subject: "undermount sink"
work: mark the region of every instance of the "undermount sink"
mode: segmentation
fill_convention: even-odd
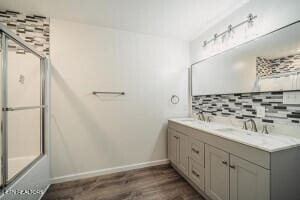
[[[209,122],[205,122],[200,120],[192,119],[186,118],[188,119],[183,119],[179,120],[182,122],[189,123],[202,124],[207,123]]]
[[[187,118],[185,119],[181,119],[178,121],[185,122],[193,122],[197,120],[193,119]]]
[[[232,128],[222,128],[218,129],[214,129],[217,131],[225,133],[234,134],[245,134],[251,136],[252,134],[251,132],[243,130],[240,130]]]
[[[184,121],[190,123],[191,123],[195,125],[208,125],[211,123],[199,120],[191,120],[189,121]]]
[[[213,129],[211,130],[221,129],[223,126],[219,124],[213,123],[215,122],[210,122],[198,120],[196,120],[187,122],[189,124],[200,128]]]

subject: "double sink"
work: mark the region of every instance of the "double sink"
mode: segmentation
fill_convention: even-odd
[[[204,131],[208,133],[212,134],[237,142],[257,148],[269,152],[273,152],[297,146],[300,146],[300,139],[298,138],[287,136],[286,135],[270,134],[269,135],[251,131],[241,129],[230,126],[224,124],[212,122],[208,122],[197,120],[190,118],[180,118],[176,119],[171,120],[192,128]]]

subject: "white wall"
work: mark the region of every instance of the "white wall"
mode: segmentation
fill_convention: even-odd
[[[188,116],[188,77],[189,55],[188,43],[174,40],[135,33],[74,23],[53,19],[51,23],[51,39],[52,87],[51,168],[52,178],[61,181],[60,177],[93,171],[152,161],[167,159],[166,132],[168,117]],[[118,97],[106,96],[98,97],[91,95],[92,91],[124,91],[127,95]],[[170,104],[170,98],[173,93],[180,97],[180,103],[175,106]]]
[[[194,40],[190,42],[190,52],[191,62],[193,63],[207,57],[237,45],[260,35],[265,34],[269,32],[293,22],[300,19],[300,4],[299,0],[251,0],[251,1],[217,24],[204,33]],[[235,25],[246,19],[246,18],[250,12],[259,17],[255,19],[254,26],[248,30],[246,25],[238,29],[237,29],[232,39],[226,39],[225,42],[218,41],[216,45],[209,45],[205,50],[202,46],[204,40],[208,40],[212,38],[215,33],[220,33],[227,29],[227,26],[230,24]]]

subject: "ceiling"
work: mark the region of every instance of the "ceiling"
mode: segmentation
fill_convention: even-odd
[[[241,6],[250,0],[0,0],[0,9],[7,9],[14,10],[30,14],[37,14],[70,21],[118,29],[135,32],[149,34],[164,37],[168,37],[186,40],[191,40],[228,15]]]

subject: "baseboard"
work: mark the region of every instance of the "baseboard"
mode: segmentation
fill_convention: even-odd
[[[169,161],[168,159],[165,159],[161,160],[147,162],[134,164],[116,167],[91,171],[80,173],[63,176],[52,178],[51,181],[52,184],[59,183],[81,179],[88,178],[92,177],[97,176],[105,175],[114,173],[127,171],[135,169],[139,169],[147,167],[155,166],[169,163]]]

